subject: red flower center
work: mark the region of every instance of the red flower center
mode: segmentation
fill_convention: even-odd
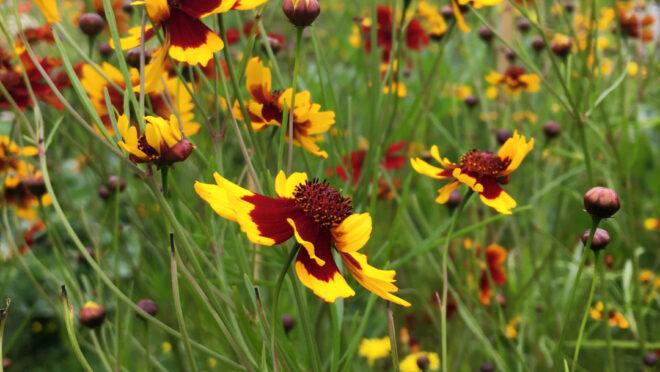
[[[460,159],[461,169],[470,174],[475,174],[481,176],[485,176],[496,177],[502,173],[507,168],[511,161],[502,159],[494,153],[485,151],[481,151],[474,149],[463,155]]]
[[[313,179],[297,186],[294,192],[294,198],[296,205],[304,211],[307,215],[324,228],[329,228],[337,225],[352,214],[352,208],[351,199],[344,197],[336,190],[328,185],[326,181],[323,182]]]

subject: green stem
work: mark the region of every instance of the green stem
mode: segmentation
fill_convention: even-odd
[[[448,253],[450,246],[452,236],[458,219],[467,203],[473,194],[473,192],[470,188],[466,194],[461,204],[454,212],[451,223],[448,230],[444,248],[442,252],[442,272],[443,278],[441,312],[441,333],[442,337],[441,342],[441,354],[442,372],[448,372],[447,347],[447,311],[448,285]]]
[[[168,191],[168,177],[169,167],[165,166],[166,167],[161,168],[161,174],[162,188],[162,192],[165,197],[167,197]]]
[[[592,278],[591,284],[587,301],[585,305],[579,330],[575,348],[572,362],[571,371],[575,371],[580,350],[587,319],[589,314],[589,311],[595,290],[597,274],[594,271]],[[599,250],[594,252],[595,262],[599,261]]]
[[[6,305],[4,308],[0,308],[0,361],[3,361],[3,339],[6,320],[11,303],[11,299],[7,298],[6,301]],[[0,363],[0,372],[4,371],[3,363]]]
[[[67,291],[64,285],[61,288],[61,300],[62,314],[64,318],[66,332],[75,356],[78,360],[82,367],[86,372],[92,372],[93,370],[83,354],[75,334],[73,323],[73,318],[72,309],[68,299]]]
[[[289,111],[285,124],[284,122],[282,128],[286,128],[288,132],[288,141],[287,164],[287,172],[291,171],[293,159],[293,144],[294,122],[295,101],[297,92],[297,81],[300,67],[302,40],[302,35],[304,28],[300,27],[297,28],[296,39],[295,54],[294,67],[291,86],[292,86],[291,102],[288,111]]]
[[[391,345],[391,357],[394,371],[397,372],[399,371],[399,361],[397,344],[396,329],[394,323],[393,314],[391,308],[391,303],[387,302],[387,310],[388,332],[389,336]]]
[[[602,322],[605,330],[606,336],[606,341],[608,356],[609,369],[615,371],[616,371],[616,366],[613,352],[612,341],[612,337],[609,325],[608,316],[608,297],[606,281],[606,277],[604,268],[604,264],[601,260],[597,260],[596,264],[601,283],[602,298],[604,305],[603,314],[605,314],[602,318]]]
[[[285,277],[301,246],[297,244],[292,249],[287,260],[280,273],[277,280],[275,290],[273,297],[273,303],[271,311],[271,325],[272,330],[271,335],[271,350],[273,359],[273,363],[276,363],[276,351],[275,342],[277,326],[277,309],[282,285]]]

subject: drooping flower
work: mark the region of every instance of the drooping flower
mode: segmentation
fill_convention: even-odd
[[[117,125],[122,138],[118,143],[121,148],[128,152],[131,160],[136,163],[151,163],[160,167],[164,166],[168,166],[186,159],[194,149],[194,145],[187,139],[180,129],[179,123],[175,115],[170,115],[169,121],[160,117],[148,116],[145,117],[146,122],[144,134],[140,135],[136,126],[129,125],[129,121],[126,115],[121,115],[117,120]]]
[[[182,130],[187,137],[199,132],[201,125],[194,120],[194,107],[192,98],[186,87],[187,83],[174,76],[159,71],[154,72],[159,78],[152,81],[145,77],[145,94],[154,115],[167,118],[174,113],[181,120]],[[119,114],[123,114],[124,92],[126,88],[126,83],[121,72],[109,63],[103,63],[98,67],[103,73],[114,85],[107,80],[93,67],[86,64],[81,67],[80,72],[81,83],[90,99],[93,106],[108,130],[112,131],[111,122],[109,118],[105,97],[106,89],[114,110],[119,110]],[[129,72],[132,85],[137,96],[139,93],[139,73],[137,69],[130,68]],[[156,67],[151,64],[145,67],[145,75],[149,76],[153,72],[149,70]]]
[[[202,18],[213,14],[224,13],[230,10],[249,10],[261,5],[268,0],[145,0],[132,3],[136,5],[145,5],[147,13],[151,21],[157,26],[162,26],[165,34],[165,41],[164,48],[168,50],[171,58],[181,62],[186,62],[193,65],[198,64],[205,66],[213,57],[213,53],[220,51],[225,47],[221,38],[212,30],[202,22]],[[137,27],[129,30],[129,37],[122,39],[121,46],[124,50],[134,48],[140,45],[141,28]],[[145,42],[155,35],[154,30],[149,28],[148,33],[145,29]]]
[[[485,251],[485,258],[486,262],[481,270],[480,283],[480,301],[483,305],[487,305],[491,304],[492,292],[490,283],[491,279],[495,285],[500,286],[504,285],[506,282],[506,272],[504,266],[507,255],[506,249],[497,244],[490,244]]]
[[[268,126],[276,126],[281,127],[285,107],[289,111],[293,91],[290,87],[284,90],[271,90],[271,72],[269,68],[265,67],[258,57],[254,57],[248,62],[246,74],[246,85],[251,98],[246,104],[250,122],[255,131],[259,131]],[[293,142],[315,156],[328,158],[327,152],[320,149],[317,143],[335,122],[335,113],[331,111],[321,111],[321,105],[311,102],[311,96],[309,91],[296,92],[293,114]],[[235,102],[233,109],[234,116],[240,120],[244,120],[239,104]]]
[[[540,79],[538,75],[531,73],[527,73],[524,68],[517,66],[510,66],[502,73],[500,73],[493,71],[486,76],[486,81],[493,86],[504,86],[507,92],[511,94],[518,94],[523,91],[534,93],[538,92],[540,88]]]
[[[367,359],[369,366],[373,366],[376,360],[388,357],[390,353],[391,349],[390,338],[386,336],[382,338],[365,338],[361,340],[358,351],[359,355]]]
[[[195,189],[198,195],[211,206],[216,213],[229,220],[237,222],[250,241],[257,244],[268,246],[280,244],[294,237],[301,247],[296,257],[295,270],[300,281],[326,302],[332,303],[338,298],[351,297],[356,293],[346,282],[333,258],[333,247],[341,258],[345,267],[362,286],[384,299],[405,306],[411,306],[408,302],[394,295],[398,288],[394,283],[396,272],[392,270],[380,270],[368,264],[366,255],[359,252],[368,241],[372,231],[371,216],[367,213],[358,214],[353,212],[350,198],[343,197],[339,192],[326,183],[307,179],[306,173],[294,173],[287,177],[281,170],[274,181],[277,197],[273,198],[251,192],[225,179],[218,173],[214,174],[216,184],[195,183]]]
[[[435,371],[439,369],[440,365],[440,359],[438,353],[430,352],[420,351],[407,355],[400,363],[399,368],[401,372],[414,372]]]
[[[471,30],[465,21],[463,15],[463,11],[467,10],[468,5],[476,9],[479,9],[485,6],[495,6],[500,4],[503,0],[451,0],[452,10],[453,10],[457,25],[462,32],[468,32]]]
[[[437,145],[432,146],[430,151],[431,157],[439,163],[441,167],[434,166],[419,158],[411,158],[411,165],[417,172],[435,179],[443,180],[447,179],[451,181],[438,190],[437,203],[443,204],[447,202],[452,192],[458,187],[460,183],[464,183],[474,191],[480,194],[480,198],[483,203],[503,214],[511,214],[511,210],[517,205],[516,201],[499,186],[508,183],[510,175],[518,168],[525,157],[532,150],[534,143],[534,139],[527,140],[516,131],[502,146],[497,153],[473,149],[459,158],[459,163],[454,163],[445,158],[441,158]]]

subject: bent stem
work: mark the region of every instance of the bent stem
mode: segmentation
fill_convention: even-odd
[[[300,245],[296,244],[292,249],[283,268],[278,277],[276,284],[275,291],[273,297],[273,303],[271,313],[272,314],[271,325],[272,332],[271,333],[271,350],[274,364],[276,360],[275,340],[276,334],[277,310],[281,288],[283,284],[284,279],[288,271],[300,248]]]
[[[594,271],[592,278],[590,289],[588,297],[583,313],[575,348],[571,367],[571,371],[575,371],[583,337],[583,335],[591,304],[595,290],[597,274]],[[599,250],[594,252],[595,261],[597,262],[599,259]]]
[[[69,302],[66,287],[62,284],[61,291],[61,300],[62,314],[64,318],[66,332],[72,348],[73,353],[80,363],[83,370],[87,372],[92,372],[93,370],[83,354],[75,334],[73,322],[73,317],[72,308]]]
[[[447,351],[447,308],[448,286],[448,251],[450,247],[451,240],[455,227],[456,223],[464,208],[473,194],[473,190],[469,189],[459,207],[454,211],[445,242],[445,246],[442,252],[442,272],[443,278],[441,312],[441,329],[442,339],[441,352],[442,372],[448,372]]]

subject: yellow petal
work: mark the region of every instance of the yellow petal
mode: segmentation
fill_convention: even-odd
[[[287,178],[284,172],[280,170],[277,175],[275,181],[275,190],[278,196],[284,198],[294,198],[294,193],[298,185],[304,184],[307,180],[307,175],[303,172],[294,172]]]
[[[333,239],[336,246],[341,252],[354,252],[359,250],[366,244],[370,237],[372,230],[372,220],[369,213],[364,213],[360,214],[353,214],[348,217],[332,230]]]

